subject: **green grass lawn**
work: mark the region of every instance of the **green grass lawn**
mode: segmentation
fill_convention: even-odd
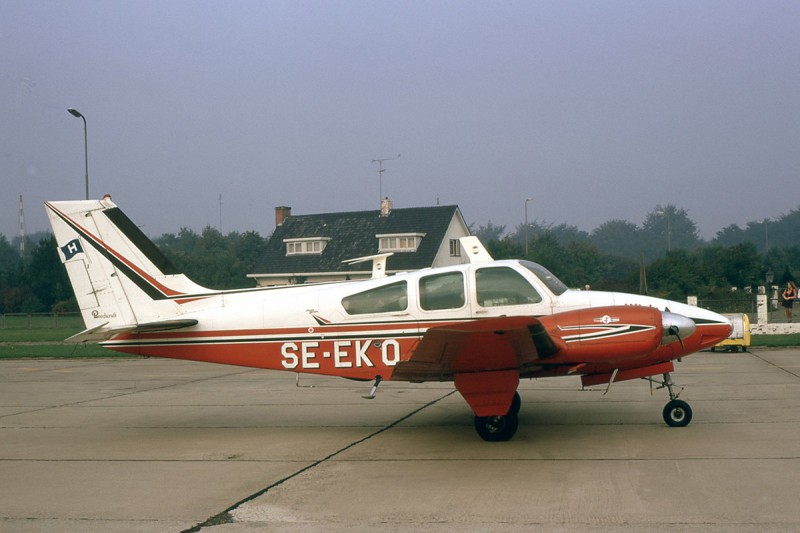
[[[86,358],[109,357],[130,357],[130,356],[117,353],[95,344],[33,344],[14,343],[0,345],[0,359],[39,358]]]
[[[73,327],[47,328],[43,327],[27,328],[10,328],[0,329],[0,359],[31,358],[64,358],[111,357],[129,357],[104,348],[96,344],[70,344],[62,343],[63,340],[81,331],[82,327]]]
[[[751,346],[758,347],[793,347],[800,346],[800,334],[777,334],[775,335],[751,335]]]

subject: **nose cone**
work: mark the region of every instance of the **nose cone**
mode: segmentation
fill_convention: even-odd
[[[715,314],[714,319],[702,324],[701,331],[701,348],[706,348],[714,346],[720,342],[730,337],[733,330],[733,326],[731,322],[726,316]]]
[[[695,321],[688,317],[675,313],[666,311],[662,313],[662,344],[670,344],[674,342],[682,342],[682,340],[687,338],[695,332],[697,328]]]

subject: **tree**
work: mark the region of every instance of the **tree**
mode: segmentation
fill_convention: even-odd
[[[647,238],[643,231],[635,224],[621,219],[613,219],[602,224],[591,233],[590,241],[602,251],[606,253],[620,256],[632,260],[638,261],[639,257],[647,250],[651,248],[647,242]]]
[[[31,258],[24,275],[31,292],[23,305],[22,312],[50,312],[54,310],[77,310],[71,286],[65,269],[61,262],[54,234],[50,234],[46,237],[41,239],[34,248],[31,254]]]
[[[473,235],[477,236],[482,243],[486,246],[493,241],[499,241],[501,240],[506,227],[505,225],[499,226],[493,224],[490,219],[486,226],[478,226],[477,230],[473,230],[474,223],[470,225],[470,231]]]
[[[655,210],[648,214],[643,224],[643,230],[651,244],[649,252],[645,250],[645,256],[651,258],[664,255],[657,250],[662,250],[667,252],[678,249],[693,250],[697,248],[702,244],[696,224],[688,217],[688,213],[683,209],[679,209],[671,204],[664,206],[658,205]]]
[[[712,242],[712,244],[723,246],[728,246],[740,243],[744,240],[744,232],[738,225],[732,224],[718,231],[715,238]]]
[[[678,300],[685,299],[687,295],[698,293],[698,288],[707,284],[701,275],[700,262],[697,257],[686,250],[676,250],[670,252],[663,258],[656,260],[649,266],[647,271],[650,293],[667,299]]]

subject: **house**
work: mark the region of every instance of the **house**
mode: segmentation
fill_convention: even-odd
[[[390,252],[394,254],[387,258],[386,274],[469,262],[466,257],[462,257],[459,238],[469,235],[469,231],[458,207],[454,205],[393,209],[391,200],[387,198],[382,201],[380,210],[292,216],[290,207],[276,207],[276,228],[255,268],[255,272],[247,276],[256,280],[257,286],[268,286],[369,278],[372,274],[372,261],[350,264],[343,261]]]

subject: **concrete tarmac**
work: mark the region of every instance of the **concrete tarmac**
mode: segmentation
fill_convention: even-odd
[[[673,379],[686,388],[680,397],[692,405],[695,418],[687,428],[667,428],[660,415],[668,395],[640,380],[615,384],[607,395],[600,391],[581,391],[578,378],[523,381],[519,388],[523,402],[518,433],[510,443],[486,443],[473,432],[471,411],[449,383],[410,384],[383,382],[374,401],[361,399],[371,384],[303,375],[297,387],[294,374],[208,364],[155,359],[15,360],[0,361],[0,531],[162,532],[190,530],[217,533],[260,531],[567,531],[800,531],[800,349],[756,350],[751,353],[700,353],[679,362]]]

